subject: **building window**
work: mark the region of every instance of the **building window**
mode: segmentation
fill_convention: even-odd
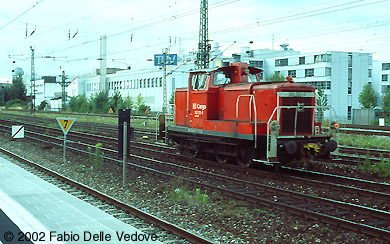
[[[259,74],[260,80],[263,80],[264,78],[264,72],[260,72]]]
[[[142,79],[140,79],[139,82],[139,88],[142,88]]]
[[[352,53],[349,53],[348,58],[348,67],[352,67]]]
[[[325,67],[325,76],[331,76],[331,67]]]
[[[372,69],[369,69],[368,72],[368,77],[371,78],[372,78]]]
[[[276,59],[275,61],[275,65],[276,67],[281,66],[288,66],[288,59],[286,58],[284,59]]]
[[[299,57],[299,64],[305,64],[305,57],[303,56],[304,57]]]
[[[313,68],[311,69],[305,69],[305,77],[313,77],[314,75],[314,69]]]
[[[352,68],[348,68],[348,81],[352,81]]]
[[[289,70],[288,72],[288,76],[292,77],[293,78],[297,77],[296,76],[296,70]]]
[[[351,120],[352,118],[352,106],[348,106],[348,120]]]
[[[382,82],[387,82],[388,80],[388,75],[386,74],[384,75],[382,75]]]
[[[317,55],[314,55],[314,63],[330,62],[331,62],[331,54],[321,54]]]
[[[253,67],[262,68],[263,66],[263,61],[250,60],[249,62],[249,66]]]
[[[302,82],[305,84],[311,85],[315,87],[317,89],[321,89],[319,88],[326,89],[331,89],[331,81],[316,81],[314,82]]]
[[[147,87],[150,88],[150,79],[147,79]]]
[[[171,83],[171,87],[173,92],[176,88],[175,87],[175,78],[172,78]]]
[[[155,87],[158,87],[158,80],[160,79],[156,78],[155,79]]]
[[[352,94],[352,81],[348,81],[348,93],[349,95]]]
[[[151,78],[151,87],[154,87],[154,78]]]
[[[382,70],[390,70],[390,63],[382,63]]]
[[[159,79],[159,86],[162,87],[162,82],[163,84],[162,78],[161,76]]]

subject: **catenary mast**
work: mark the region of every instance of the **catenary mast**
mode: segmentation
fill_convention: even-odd
[[[197,68],[202,69],[210,68],[209,67],[209,54],[211,47],[211,45],[207,42],[209,42],[208,35],[208,0],[201,0],[200,13],[200,21],[199,36],[199,40],[197,58]]]

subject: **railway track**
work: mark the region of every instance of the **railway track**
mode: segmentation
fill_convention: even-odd
[[[180,176],[189,185],[231,196],[260,205],[282,209],[303,216],[314,219],[318,219],[323,222],[341,226],[359,232],[390,240],[390,230],[388,229],[390,217],[389,212],[341,201],[306,194],[268,185],[222,175],[158,160],[155,155],[151,158],[137,155],[132,155],[132,160],[137,160],[137,164],[129,163],[128,165],[134,169],[148,172],[164,178],[176,178]],[[349,192],[353,195],[361,195],[372,198],[380,196],[389,199],[388,193],[377,191],[370,191],[354,187],[333,183],[327,183],[327,185],[340,192],[344,191]],[[304,182],[300,184],[306,184],[310,181],[312,186],[315,187],[324,183],[323,181],[306,179],[303,178],[294,180]],[[120,163],[120,161],[106,157],[105,159],[113,162]],[[107,148],[106,151],[110,151],[115,155],[115,150]],[[293,180],[284,175],[284,180]],[[76,151],[81,152],[77,147],[72,149]],[[189,177],[183,178],[186,174]],[[171,152],[170,156],[175,156]],[[374,181],[370,187],[375,184]]]
[[[169,233],[171,233],[192,243],[211,244],[213,242],[193,233],[178,226],[156,217],[146,212],[132,206],[83,184],[64,176],[56,172],[4,149],[0,147],[0,152],[22,163],[31,167],[29,171],[37,175],[41,178],[55,185],[73,195],[95,206],[126,223],[141,229],[141,231],[149,233],[160,233],[156,236],[168,243],[179,241]],[[158,230],[153,225],[157,226],[162,229]]]

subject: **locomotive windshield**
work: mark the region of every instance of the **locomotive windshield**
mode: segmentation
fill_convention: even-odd
[[[198,74],[193,74],[191,78],[191,84],[192,90],[204,90],[205,88],[208,76],[207,73],[196,73]]]
[[[214,73],[213,81],[213,85],[220,85],[227,84],[231,83],[230,74],[230,72],[228,71],[219,71]]]

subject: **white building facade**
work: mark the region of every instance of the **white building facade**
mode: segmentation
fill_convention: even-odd
[[[290,49],[285,49],[281,52],[275,51],[266,53],[254,50],[249,52],[241,53],[241,60],[250,64],[259,61],[263,64],[260,68],[264,69],[264,78],[276,72],[285,77],[289,76],[293,78],[294,82],[298,82],[312,85],[315,87],[324,89],[329,105],[333,107],[339,121],[351,121],[353,109],[361,108],[360,104],[358,99],[364,85],[369,82],[373,82],[372,75],[373,64],[372,63],[372,54],[368,53],[329,51],[306,54],[301,54]],[[248,53],[252,54],[249,57]],[[272,54],[271,58],[269,54]]]
[[[288,44],[282,44],[282,50],[257,49],[252,51],[249,47],[242,47],[239,52],[230,57],[223,57],[217,42],[210,56],[214,58],[209,67],[219,67],[227,65],[231,62],[246,62],[251,66],[265,70],[261,75],[261,81],[265,81],[265,78],[275,72],[279,72],[283,76],[291,76],[295,82],[310,84],[317,88],[324,88],[328,101],[328,105],[333,106],[339,122],[347,122],[352,120],[353,109],[360,109],[359,96],[366,83],[371,82],[379,98],[390,86],[390,62],[372,62],[372,54],[359,52],[328,51],[305,54],[287,48]],[[146,105],[150,106],[152,111],[162,111],[164,95],[163,87],[164,73],[161,66],[154,66],[153,62],[144,62],[134,65],[131,69],[107,71],[106,80],[106,86],[111,97],[117,91],[121,94],[122,98],[131,97],[134,102],[140,93]],[[194,61],[197,53],[191,53],[187,55],[179,55],[177,65],[168,65],[166,74],[167,88],[166,94],[168,102],[176,88],[187,87],[188,83],[188,72],[195,69]],[[84,94],[88,97],[100,91],[100,77],[97,71],[93,73],[76,77],[67,89],[69,97]],[[56,84],[52,87],[48,84],[44,84],[44,93],[50,90],[50,94],[43,95],[42,99],[55,98],[57,93],[61,91],[61,86]],[[41,84],[37,82],[38,90],[36,105],[38,105],[41,88]],[[173,111],[171,106],[169,112]]]

